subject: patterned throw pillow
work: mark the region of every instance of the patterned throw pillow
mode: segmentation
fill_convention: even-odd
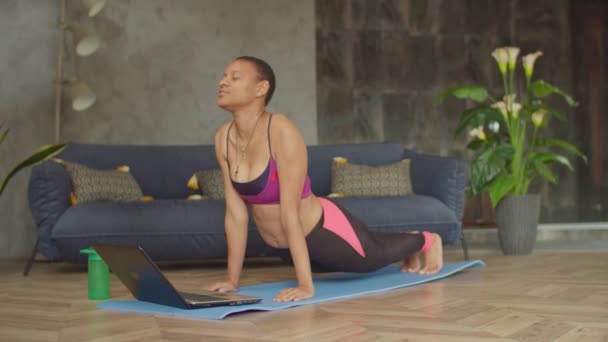
[[[142,200],[143,196],[142,190],[135,179],[129,171],[128,166],[120,166],[115,170],[101,170],[95,169],[76,163],[70,162],[53,157],[52,161],[56,162],[65,167],[72,181],[73,193],[72,204],[96,201],[137,201]],[[148,201],[149,199],[143,199]]]
[[[410,176],[410,168],[411,160],[405,159],[391,164],[375,166],[351,164],[345,157],[334,157],[331,167],[331,192],[335,197],[352,196],[401,196],[413,194]]]
[[[188,187],[195,190],[200,190],[204,198],[214,199],[216,200],[220,199],[224,199],[225,195],[224,196],[223,178],[220,167],[214,169],[204,170],[195,173],[188,183]]]

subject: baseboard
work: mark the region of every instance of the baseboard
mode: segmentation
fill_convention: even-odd
[[[595,230],[599,230],[608,229],[608,222],[587,222],[583,223],[553,223],[539,224],[539,230]]]

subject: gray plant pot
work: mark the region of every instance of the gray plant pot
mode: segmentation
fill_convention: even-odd
[[[501,249],[505,255],[526,255],[531,254],[537,238],[538,224],[540,213],[540,195],[536,194],[528,194],[526,195],[509,195],[504,197],[498,204],[496,208],[496,221],[498,229],[498,236]]]

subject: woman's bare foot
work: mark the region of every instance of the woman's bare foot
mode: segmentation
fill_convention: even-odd
[[[433,241],[431,246],[425,254],[425,264],[423,269],[418,273],[423,274],[433,274],[439,272],[443,266],[443,254],[442,241],[441,237],[437,234],[433,233]]]
[[[420,271],[421,266],[419,253],[414,253],[416,254],[406,257],[403,261],[403,263],[401,268],[401,272],[416,272]],[[409,232],[405,232],[403,233],[414,234],[419,234],[419,231],[413,231]]]
[[[413,255],[404,259],[401,269],[401,272],[416,272],[420,271],[421,266],[419,253],[417,253]]]

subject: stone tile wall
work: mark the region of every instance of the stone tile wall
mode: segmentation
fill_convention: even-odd
[[[453,133],[465,104],[461,101],[449,100],[434,108],[434,103],[439,94],[448,87],[465,84],[486,86],[495,95],[502,95],[502,80],[491,54],[496,47],[507,45],[520,46],[523,55],[541,49],[545,54],[537,62],[536,75],[567,90],[573,90],[572,45],[567,0],[539,0],[535,1],[499,0],[316,0],[318,140],[320,144],[381,141],[400,141],[407,147],[425,153],[455,156],[469,161],[472,155],[465,150],[467,136],[454,137]],[[559,187],[540,186],[544,197],[543,220],[569,220],[576,213],[576,179],[574,173],[563,171]],[[551,125],[552,134],[576,142],[576,131],[572,125]],[[572,113],[557,100],[556,106]]]

